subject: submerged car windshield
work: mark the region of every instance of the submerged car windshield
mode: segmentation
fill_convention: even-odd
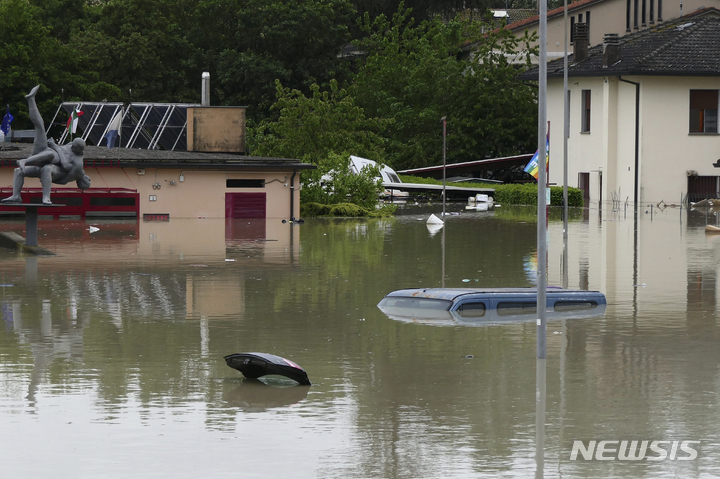
[[[390,296],[382,299],[378,305],[381,308],[393,308],[419,310],[430,311],[448,311],[452,305],[452,301],[431,298],[411,297],[396,297]]]

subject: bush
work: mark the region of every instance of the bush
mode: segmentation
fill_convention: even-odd
[[[477,187],[490,188],[494,189],[493,197],[495,202],[502,204],[523,205],[537,205],[537,183],[517,184],[494,184],[463,182],[461,183],[452,183],[452,186],[465,187]],[[568,205],[572,207],[584,207],[582,191],[577,188],[568,187]],[[550,187],[551,206],[563,206],[563,188],[558,186]],[[441,185],[443,181],[430,178],[424,178],[402,175],[401,178],[402,182],[425,184],[436,184]]]
[[[400,174],[398,175],[402,182],[410,183],[423,184],[442,184],[443,181],[432,178],[419,177],[407,175],[402,175]],[[463,186],[462,182],[457,184],[453,183],[452,186]],[[471,185],[475,186],[476,184]]]
[[[583,195],[582,191],[578,188],[568,187],[568,206],[573,207],[584,207]],[[551,190],[551,206],[563,206],[563,187],[554,186],[550,188]]]
[[[352,203],[366,209],[371,210],[377,205],[379,196],[383,189],[379,171],[379,167],[366,167],[358,174],[353,173],[350,168],[350,161],[349,154],[340,154],[330,153],[327,157],[319,162],[318,168],[307,173],[301,192],[301,203],[318,203],[324,205],[332,205],[344,203]]]
[[[498,185],[494,186],[495,191],[494,198],[495,202],[508,204],[525,205],[537,205],[537,197],[538,193],[537,184],[510,184],[506,185]],[[579,189],[568,187],[568,205],[572,207],[583,207],[583,197],[582,193]],[[558,186],[551,186],[550,193],[551,206],[563,206],[563,188]]]

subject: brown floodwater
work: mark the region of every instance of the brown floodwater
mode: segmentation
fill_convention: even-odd
[[[34,258],[0,249],[0,440],[3,478],[71,477],[75,478],[212,477],[273,478],[720,477],[720,360],[717,279],[720,237],[704,233],[705,224],[719,224],[715,213],[673,208],[640,208],[637,216],[622,208],[572,210],[565,243],[559,212],[551,211],[548,228],[548,284],[605,292],[609,304],[603,317],[547,322],[547,360],[537,362],[535,320],[481,327],[437,326],[389,319],[375,305],[390,291],[410,287],[533,286],[537,262],[535,209],[502,207],[490,212],[474,212],[454,204],[443,232],[427,227],[427,217],[442,210],[437,206],[407,207],[393,219],[309,219],[301,226],[258,220],[176,220],[157,222],[115,220],[39,221],[39,243],[58,255]],[[299,386],[281,377],[253,383],[225,364],[223,355],[253,350],[290,358],[307,370],[312,386]],[[650,450],[638,461],[619,460],[613,450],[630,440],[654,442],[668,457]],[[575,442],[610,441],[598,455],[571,457]],[[23,232],[23,221],[2,220],[0,229]]]

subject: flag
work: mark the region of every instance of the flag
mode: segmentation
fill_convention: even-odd
[[[10,125],[14,119],[14,117],[10,114],[9,109],[9,105],[7,105],[6,113],[3,118],[2,123],[0,127],[0,130],[2,130],[3,134],[7,136],[10,130]]]
[[[77,129],[78,121],[79,117],[85,113],[77,107],[72,113],[70,117],[67,122],[66,128],[71,134],[75,134]]]
[[[523,170],[531,175],[537,180],[539,175],[539,164],[538,166],[539,158],[539,149],[530,160],[530,161]],[[546,137],[546,169],[549,162],[549,137]]]
[[[107,141],[107,148],[113,148],[116,140],[119,134],[119,131],[121,127],[122,117],[122,112],[120,111],[115,114],[109,125],[107,133],[104,137]]]

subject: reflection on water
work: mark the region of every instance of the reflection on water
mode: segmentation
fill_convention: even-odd
[[[174,220],[167,222],[40,222],[39,242],[58,256],[38,258],[35,266],[14,252],[0,250],[0,422],[0,442],[4,447],[3,477],[209,477],[381,477],[385,478],[548,477],[711,477],[719,475],[720,359],[716,280],[720,238],[704,234],[704,225],[718,221],[714,214],[675,209],[640,211],[637,224],[623,211],[577,210],[570,216],[567,255],[563,251],[562,220],[552,211],[549,226],[548,284],[605,292],[609,304],[601,317],[548,322],[548,358],[541,370],[535,360],[535,323],[527,322],[481,327],[436,327],[390,320],[375,306],[388,291],[422,286],[477,287],[532,286],[536,231],[533,209],[503,208],[485,212],[464,211],[448,218],[441,234],[427,230],[426,219],[434,210],[416,209],[392,219],[356,220],[309,219],[303,226],[261,221]],[[633,440],[700,441],[695,461],[570,461],[573,441]],[[296,361],[308,371],[314,386],[250,382],[224,364],[223,356],[238,351],[264,351]],[[0,226],[22,232],[22,222],[5,222]]]
[[[310,387],[308,386],[299,386],[293,380],[286,383],[277,380],[275,384],[265,382],[258,379],[246,379],[242,380],[240,385],[226,392],[223,397],[229,407],[237,407],[248,412],[261,412],[269,409],[287,406],[298,403],[307,397]]]

